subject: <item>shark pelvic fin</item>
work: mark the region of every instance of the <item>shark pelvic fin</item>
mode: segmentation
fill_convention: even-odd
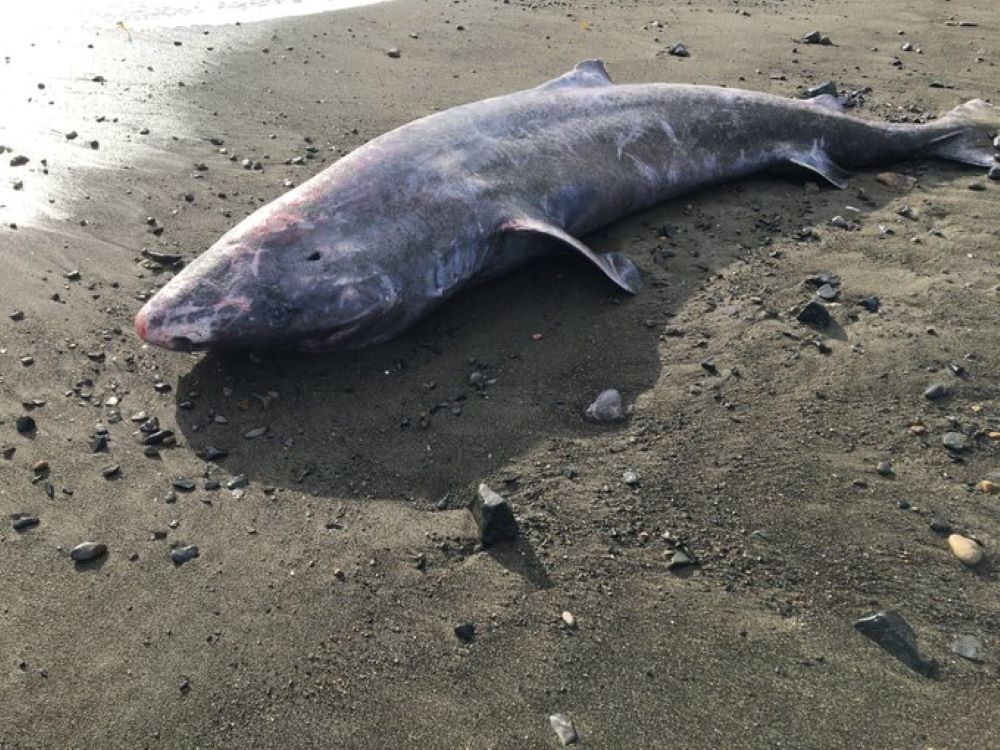
[[[597,87],[614,85],[602,60],[595,59],[589,59],[580,62],[570,71],[537,87],[537,90],[554,90],[585,87]]]
[[[579,253],[600,269],[607,277],[623,290],[633,294],[637,294],[641,287],[641,276],[637,267],[630,258],[618,252],[597,253],[561,228],[547,221],[529,218],[511,219],[500,226],[500,232],[529,233],[548,237]]]
[[[845,189],[848,185],[849,172],[835,163],[824,151],[818,147],[806,152],[792,155],[787,158],[790,163],[808,170],[822,177],[831,184],[840,189]]]

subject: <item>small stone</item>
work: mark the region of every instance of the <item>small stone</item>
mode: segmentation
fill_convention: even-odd
[[[475,625],[468,623],[463,623],[454,627],[454,633],[458,639],[465,643],[469,643],[473,641],[475,637]]]
[[[178,566],[188,561],[200,556],[198,547],[194,545],[189,545],[179,548],[173,549],[170,554],[171,561]]]
[[[964,564],[970,567],[975,567],[984,558],[984,551],[980,544],[974,540],[959,534],[951,534],[948,538],[948,544],[953,554]]]
[[[693,566],[697,563],[694,557],[684,550],[679,549],[674,551],[669,562],[667,564],[667,570],[674,571]]]
[[[962,452],[968,449],[968,438],[962,433],[953,431],[949,431],[942,436],[942,443],[946,449],[955,453]]]
[[[563,611],[561,614],[562,621],[567,628],[574,629],[576,628],[577,622],[575,616],[571,612],[567,611]]]
[[[65,135],[66,140],[73,140],[78,137],[78,135],[77,131],[73,130],[69,131]]]
[[[819,44],[823,38],[821,34],[818,30],[814,30],[809,32],[802,37],[802,42],[808,44]]]
[[[840,294],[840,290],[836,287],[829,284],[825,284],[818,289],[816,293],[819,298],[828,302],[836,300]]]
[[[401,52],[399,48],[392,47],[386,50],[386,55],[391,58],[395,59],[400,58]]]
[[[887,460],[883,460],[876,466],[876,471],[879,475],[887,477],[893,476],[894,472],[891,462]]]
[[[690,57],[690,53],[687,47],[681,42],[677,42],[667,50],[670,55],[685,58]]]
[[[196,485],[194,481],[188,478],[181,476],[172,478],[171,483],[174,488],[186,492],[194,491]]]
[[[240,474],[233,477],[226,482],[227,489],[232,490],[243,488],[247,486],[248,482],[248,478],[246,474]]]
[[[933,401],[944,399],[948,394],[948,390],[946,386],[939,383],[928,386],[923,393],[924,398]]]
[[[989,480],[981,480],[976,485],[976,489],[983,494],[994,494],[1000,491],[1000,486]]]
[[[103,468],[101,472],[103,477],[110,480],[119,476],[121,472],[121,466],[116,464],[117,465],[111,465]]]
[[[838,97],[838,90],[836,84],[832,81],[826,81],[814,87],[807,89],[805,93],[805,98],[815,98],[824,95]]]
[[[550,725],[555,732],[562,746],[567,746],[574,743],[579,739],[578,734],[572,722],[565,716],[561,714],[554,714],[549,716]]]
[[[23,155],[17,155],[10,159],[10,167],[16,167],[23,166],[29,162],[29,158]]]
[[[19,531],[23,531],[33,527],[39,525],[40,519],[36,516],[19,516],[13,519],[12,524],[13,529]]]
[[[71,549],[69,554],[72,560],[76,562],[85,562],[93,560],[102,556],[107,552],[106,544],[89,541],[77,545]]]
[[[1000,181],[1000,165],[995,165],[990,167],[988,171],[987,176],[990,180],[996,181]]]
[[[40,459],[33,464],[32,468],[33,472],[37,475],[45,474],[49,471],[50,465],[48,461],[44,459]]]
[[[872,296],[858,301],[858,305],[864,307],[868,312],[873,313],[877,312],[880,307],[880,299],[876,296]]]
[[[175,433],[169,429],[159,429],[143,437],[141,441],[143,445],[159,445],[164,443],[169,438],[173,437]]]
[[[957,636],[951,645],[951,650],[958,655],[971,661],[978,662],[983,662],[983,648],[981,642],[973,636],[967,635]]]
[[[931,659],[927,659],[920,654],[917,646],[915,633],[902,616],[896,610],[884,610],[858,620],[853,624],[856,629],[915,671],[926,677],[932,676],[936,669],[936,663]]]
[[[262,427],[257,427],[250,430],[245,433],[244,436],[247,439],[254,439],[262,437],[267,433],[269,428],[266,426],[260,426]]]
[[[637,472],[632,469],[627,469],[623,474],[623,480],[626,485],[631,486],[637,486],[640,482],[640,478]]]
[[[913,51],[913,47],[912,43],[908,42],[906,42],[902,45],[901,46],[901,50],[905,52],[909,52]]]
[[[35,420],[31,417],[26,415],[18,416],[15,422],[15,427],[18,433],[25,434],[36,431],[36,425]]]
[[[831,324],[831,316],[825,305],[815,300],[810,300],[796,315],[797,320],[803,323],[815,325],[821,328],[825,328]]]
[[[485,483],[481,483],[470,507],[478,527],[482,543],[487,546],[499,541],[516,538],[518,534],[518,526],[512,510],[507,500],[489,488]]]
[[[831,225],[849,231],[857,231],[861,226],[856,222],[852,220],[849,220],[839,215],[835,215],[831,220]]]
[[[205,448],[197,452],[197,455],[205,461],[212,462],[220,460],[228,456],[228,451],[214,446],[206,446]]]
[[[91,453],[96,453],[104,451],[107,447],[108,441],[108,436],[103,434],[101,435],[97,435],[89,441],[89,446]]]
[[[624,420],[626,416],[626,412],[621,394],[617,389],[607,389],[599,394],[593,403],[588,406],[583,416],[590,421],[602,423],[618,422]]]
[[[19,322],[24,320],[25,316],[24,312],[20,310],[13,310],[9,315],[10,319],[15,322]]]
[[[943,519],[935,518],[929,523],[929,528],[936,533],[943,534],[951,533],[952,525]]]

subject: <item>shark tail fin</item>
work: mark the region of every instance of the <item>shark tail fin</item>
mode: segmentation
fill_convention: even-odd
[[[999,163],[996,156],[1000,151],[1000,143],[995,139],[1000,128],[1000,109],[980,99],[974,99],[960,105],[936,122],[948,130],[930,145],[929,152],[934,156],[971,165],[989,168]]]

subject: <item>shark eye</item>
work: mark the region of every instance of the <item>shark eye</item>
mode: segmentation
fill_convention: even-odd
[[[320,259],[321,255],[319,251],[314,251],[305,257],[307,261],[316,261]]]

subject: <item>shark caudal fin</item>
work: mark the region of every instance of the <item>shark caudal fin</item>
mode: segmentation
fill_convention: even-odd
[[[938,157],[963,163],[987,168],[999,164],[995,156],[1000,152],[994,139],[1000,129],[1000,108],[995,107],[980,99],[973,99],[957,107],[934,123],[946,127],[949,131],[933,142],[929,148],[931,154]]]

